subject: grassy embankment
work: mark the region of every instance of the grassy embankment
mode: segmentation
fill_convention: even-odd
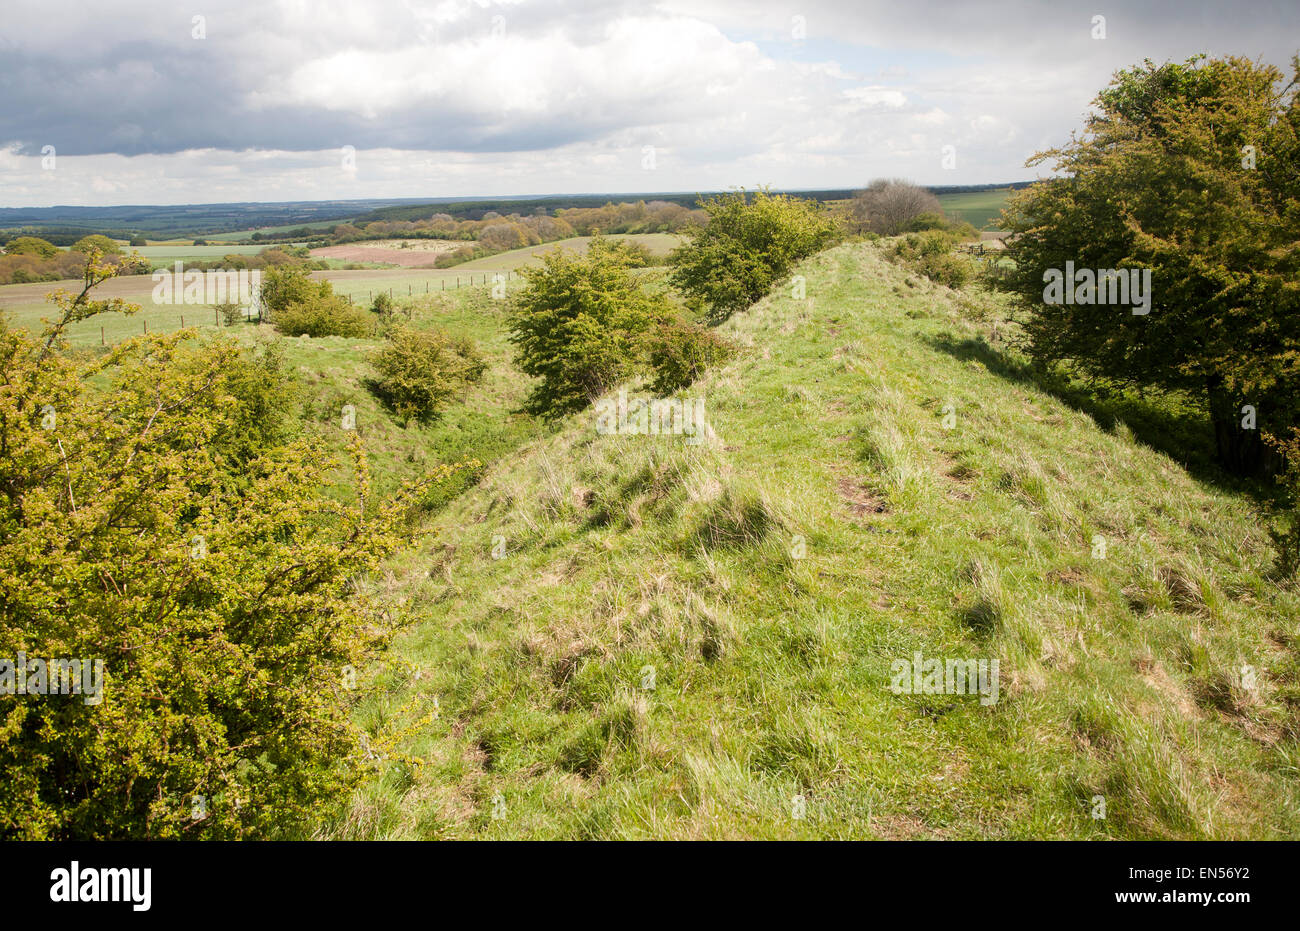
[[[1202,481],[1110,419],[1074,408],[1028,381],[991,331],[1003,309],[997,298],[940,288],[884,260],[880,245],[843,245],[806,262],[807,300],[779,291],[722,327],[745,351],[684,394],[703,399],[713,434],[699,447],[672,436],[599,436],[590,410],[508,456],[432,521],[439,535],[393,562],[389,588],[410,622],[360,710],[379,768],[326,837],[869,837],[1230,838],[1299,836],[1297,761],[1300,606],[1293,591],[1270,578],[1270,543],[1246,496]],[[984,706],[978,696],[893,694],[890,664],[920,652],[926,658],[998,659],[999,700]]]

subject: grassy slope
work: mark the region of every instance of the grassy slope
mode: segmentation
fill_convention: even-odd
[[[886,263],[873,245],[848,245],[805,262],[809,301],[777,293],[723,327],[746,353],[695,386],[716,436],[694,448],[678,437],[598,436],[589,412],[499,464],[436,519],[439,537],[394,565],[394,588],[413,620],[361,709],[379,771],[325,835],[351,837],[1297,837],[1297,598],[1265,579],[1271,558],[1266,535],[1242,498],[1196,483],[1174,462],[1032,387],[993,373],[970,348],[984,325],[966,322],[984,297],[962,297]],[[964,696],[896,696],[888,690],[891,662],[919,651],[931,658],[999,658],[1001,701],[988,708]],[[1107,819],[1090,818],[1095,795],[1106,797]],[[806,796],[806,818],[794,818],[793,796]],[[1105,559],[1094,558],[1094,535],[1106,538]],[[951,403],[956,426],[944,429],[943,407]],[[1254,690],[1241,666],[1259,668]]]

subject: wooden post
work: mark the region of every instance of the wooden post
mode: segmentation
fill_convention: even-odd
[[[147,319],[145,319],[141,322],[143,322],[143,331],[146,335],[148,331],[147,328]]]
[[[220,326],[219,312],[214,308],[214,325],[218,327]]]
[[[104,328],[105,327],[101,326],[101,346],[105,345],[104,332]]]
[[[184,326],[184,318],[182,313],[180,316],[180,326],[183,330]]]

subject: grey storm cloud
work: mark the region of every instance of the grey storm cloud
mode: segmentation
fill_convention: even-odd
[[[498,101],[471,93],[483,80],[482,72],[446,76],[441,85],[405,99],[374,99],[371,114],[316,98],[294,100],[305,78],[296,69],[339,55],[330,77],[345,85],[369,80],[377,68],[402,68],[387,60],[394,55],[436,74],[444,58],[490,70],[496,56],[519,54],[520,46],[503,41],[532,38],[534,46],[563,42],[578,48],[604,41],[608,18],[638,8],[633,3],[448,3],[378,2],[351,6],[375,12],[368,29],[352,31],[345,4],[246,3],[195,4],[204,14],[173,6],[160,16],[157,4],[116,4],[87,30],[85,21],[56,29],[61,5],[19,2],[0,27],[0,143],[28,156],[53,143],[61,155],[170,153],[199,148],[306,151],[340,147],[505,152],[544,149],[589,140],[632,123],[674,115],[672,97],[657,100],[653,86],[620,101],[582,84],[557,88],[530,113],[495,105]],[[192,15],[203,15],[203,38],[196,38]],[[549,75],[536,73],[531,79],[544,83]]]
[[[195,149],[311,151],[342,147],[479,152],[529,152],[589,141],[629,128],[718,117],[739,103],[707,92],[700,82],[724,86],[760,65],[762,56],[691,26],[705,19],[731,36],[782,36],[794,15],[806,20],[809,38],[887,48],[920,48],[989,59],[991,68],[1018,68],[1030,82],[1036,72],[1082,66],[1080,56],[1104,54],[1117,65],[1165,55],[1179,58],[1212,42],[1220,52],[1264,56],[1284,65],[1300,39],[1300,6],[1292,2],[1231,3],[1161,2],[1095,4],[1108,21],[1106,49],[1086,45],[1089,11],[1075,4],[1024,2],[994,4],[805,0],[794,4],[732,0],[664,0],[654,3],[548,0],[368,0],[364,3],[251,0],[194,4],[195,8],[127,0],[88,15],[83,4],[8,0],[0,30],[0,145],[29,156],[52,144],[61,155],[172,153]],[[636,18],[633,31],[650,31],[662,57],[691,52],[675,71],[654,72],[654,54],[639,55],[635,35],[611,35],[611,23]],[[205,38],[195,38],[192,16],[202,15]]]

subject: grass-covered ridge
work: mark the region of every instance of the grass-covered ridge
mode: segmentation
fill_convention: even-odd
[[[361,710],[378,773],[325,835],[349,837],[852,837],[1271,838],[1300,836],[1297,790],[1300,607],[1293,592],[1269,579],[1273,551],[1248,498],[1194,480],[1174,461],[1032,386],[988,368],[990,323],[975,322],[997,299],[947,290],[890,263],[879,245],[842,245],[803,263],[807,300],[781,289],[720,328],[745,351],[683,394],[704,399],[712,435],[694,447],[681,437],[599,435],[592,410],[499,463],[435,519],[436,538],[392,567],[396,596],[411,622]],[[973,696],[892,694],[891,663],[920,651],[926,658],[998,658],[1001,695],[990,707]]]

